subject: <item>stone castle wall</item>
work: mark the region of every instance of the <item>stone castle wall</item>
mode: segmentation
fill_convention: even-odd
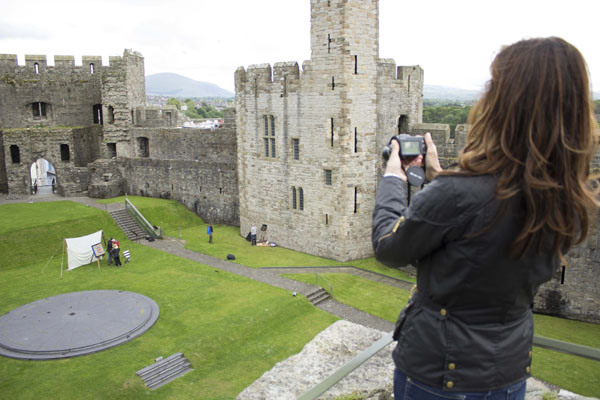
[[[240,231],[245,234],[253,223],[268,226],[267,239],[289,248],[339,260],[347,260],[368,257],[372,252],[369,236],[380,162],[378,145],[397,131],[400,118],[407,128],[420,121],[422,105],[422,70],[418,67],[396,67],[391,61],[378,59],[378,1],[312,1],[311,5],[311,60],[303,62],[302,72],[296,62],[256,65],[236,70],[236,96],[238,159],[238,170],[240,186]],[[410,96],[408,88],[409,74],[413,84]]]

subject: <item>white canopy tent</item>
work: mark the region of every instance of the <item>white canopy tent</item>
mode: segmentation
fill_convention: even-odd
[[[80,237],[64,239],[63,255],[65,248],[67,253],[67,262],[68,270],[72,270],[83,265],[86,265],[99,260],[94,253],[92,246],[101,243],[102,239],[102,230],[101,230],[89,235]],[[62,262],[61,264],[61,275],[62,273]]]

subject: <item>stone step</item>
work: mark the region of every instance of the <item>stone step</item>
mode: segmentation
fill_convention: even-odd
[[[331,297],[329,293],[322,288],[319,288],[319,289],[307,295],[307,299],[314,305],[317,305],[330,298]]]
[[[182,353],[176,353],[172,355],[138,371],[136,374],[141,377],[148,388],[155,389],[193,370],[191,367],[191,363],[186,359]]]
[[[128,211],[125,208],[120,210],[111,211],[110,214],[117,224],[130,240],[135,241],[144,238],[146,235],[145,231],[140,227],[136,220],[132,218]]]

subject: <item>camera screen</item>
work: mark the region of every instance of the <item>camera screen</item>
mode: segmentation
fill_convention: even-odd
[[[407,155],[416,155],[420,154],[419,143],[420,142],[414,141],[404,141],[402,142],[401,143],[401,153]]]

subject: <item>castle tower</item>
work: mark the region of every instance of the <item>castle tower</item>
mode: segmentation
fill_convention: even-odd
[[[406,92],[406,83],[396,78],[395,64],[378,58],[378,0],[311,0],[311,61],[304,61],[301,74],[297,63],[275,63],[272,74],[270,65],[256,65],[236,70],[236,99],[241,233],[245,236],[253,223],[267,225],[266,238],[288,248],[339,260],[357,259],[373,255],[370,239],[371,221],[380,166],[380,148],[384,140],[396,132],[400,115],[405,126],[420,122],[419,105]],[[422,92],[422,69],[414,67],[419,76],[412,83],[415,96]]]

